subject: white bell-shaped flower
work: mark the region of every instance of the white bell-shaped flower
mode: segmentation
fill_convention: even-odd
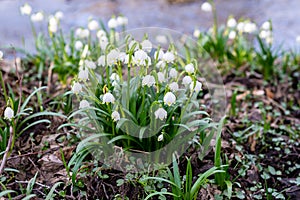
[[[194,73],[195,69],[193,64],[191,62],[189,65],[188,63],[185,67],[185,71],[188,73]]]
[[[212,5],[208,2],[204,2],[201,6],[201,10],[205,12],[212,12]]]
[[[3,53],[4,52],[0,51],[0,61],[3,60]]]
[[[170,52],[166,52],[163,56],[163,60],[167,63],[172,63],[175,59],[175,58],[174,54]]]
[[[20,7],[20,11],[22,15],[30,15],[32,10],[31,6],[27,3],[24,4],[24,5]]]
[[[196,92],[197,93],[201,91],[202,89],[202,83],[198,81],[197,80],[195,86],[193,81],[190,85],[190,88],[191,90]]]
[[[142,46],[142,50],[149,52],[151,52],[152,48],[152,43],[148,40],[144,40],[144,42],[143,40],[141,44]]]
[[[157,75],[159,84],[160,83],[162,83],[166,81],[165,74],[161,72],[158,72]]]
[[[38,12],[31,15],[31,21],[34,22],[39,22],[43,20],[44,18],[44,16],[42,12]]]
[[[88,101],[86,100],[82,100],[81,102],[80,100],[79,109],[87,108],[91,106],[90,105]]]
[[[113,120],[114,122],[115,120],[115,122],[120,120],[120,115],[118,111],[113,111],[111,115],[111,116]]]
[[[14,112],[12,108],[10,107],[6,107],[5,111],[4,112],[4,117],[5,119],[12,120],[14,116]]]
[[[236,38],[236,31],[232,30],[231,30],[228,35],[228,38],[232,40]]]
[[[112,65],[115,64],[118,60],[120,52],[116,49],[114,49],[110,51],[107,55],[107,63],[108,65]]]
[[[80,83],[76,82],[74,82],[72,88],[72,92],[76,94],[80,93],[82,90],[82,85]]]
[[[232,17],[230,17],[227,21],[227,25],[229,28],[233,28],[236,27],[237,23],[236,19]]]
[[[98,21],[94,20],[90,20],[88,23],[88,29],[92,31],[95,30],[97,30],[99,28],[99,24]]]
[[[106,104],[110,103],[114,103],[115,101],[115,97],[109,92],[108,92],[104,94],[103,97],[103,103],[108,103]]]
[[[195,38],[199,38],[200,34],[201,36],[201,31],[199,29],[195,29],[193,33],[193,35]]]
[[[118,27],[119,24],[118,23],[117,19],[113,17],[114,18],[111,18],[108,22],[108,26],[110,29],[114,29]]]
[[[63,18],[64,16],[63,12],[61,11],[57,11],[54,16],[55,16],[55,18],[59,20]]]
[[[189,76],[185,76],[182,80],[182,84],[184,85],[188,85],[192,82],[192,78]]]
[[[83,46],[83,43],[81,41],[77,40],[74,45],[75,49],[79,51],[82,50]]]
[[[169,72],[170,79],[171,78],[176,78],[178,74],[177,70],[175,68],[171,68]]]
[[[176,102],[176,96],[171,92],[167,92],[165,95],[163,101],[164,99],[164,103],[168,105],[169,106],[170,106]]]
[[[118,16],[117,19],[118,26],[126,26],[128,23],[128,18],[124,16]]]
[[[160,134],[158,137],[158,142],[163,141],[164,137],[163,138],[163,134]]]
[[[154,113],[156,119],[158,119],[163,120],[167,118],[167,111],[163,108],[158,108]]]
[[[96,65],[93,61],[87,60],[85,60],[85,66],[91,69],[96,69]]]
[[[89,77],[89,72],[87,68],[81,68],[79,71],[78,75],[78,79],[83,81],[87,81]]]
[[[155,84],[155,80],[154,76],[150,75],[146,75],[143,79],[142,82],[142,86],[146,86],[150,87],[154,85]]]
[[[179,90],[179,86],[177,82],[173,82],[169,84],[169,87],[172,92],[175,92]]]

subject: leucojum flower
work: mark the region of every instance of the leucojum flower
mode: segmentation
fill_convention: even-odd
[[[113,111],[111,115],[111,116],[114,122],[115,121],[119,121],[120,119],[120,115],[118,111]]]
[[[12,108],[10,107],[6,107],[5,111],[4,112],[4,119],[11,120],[12,120],[14,116],[14,112]]]
[[[156,110],[154,114],[155,114],[156,119],[158,119],[163,120],[167,118],[167,112],[164,108],[160,108]]]
[[[164,99],[164,103],[168,105],[169,106],[170,106],[176,102],[176,96],[171,92],[167,92],[165,95],[163,101]]]
[[[88,101],[87,100],[84,100],[80,101],[79,109],[87,108],[91,106],[90,105]]]
[[[103,103],[108,103],[106,104],[110,103],[114,103],[115,102],[115,98],[109,91],[107,94],[106,92],[103,96]]]

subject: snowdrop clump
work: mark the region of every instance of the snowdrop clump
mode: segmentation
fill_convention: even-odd
[[[197,129],[190,129],[198,123],[190,123],[195,115],[190,114],[199,110],[199,107],[195,107],[199,94],[202,89],[202,84],[197,77],[198,73],[196,61],[192,60],[186,63],[179,62],[176,50],[171,44],[167,50],[160,47],[155,47],[152,42],[146,38],[141,41],[134,40],[130,36],[126,41],[126,47],[121,49],[111,44],[102,53],[96,61],[87,56],[82,56],[81,65],[78,75],[74,79],[71,92],[80,100],[79,111],[91,113],[87,116],[91,116],[89,123],[94,123],[97,131],[101,130],[105,133],[109,140],[114,140],[115,144],[146,151],[151,151],[163,146],[172,140],[176,135],[185,131],[195,130]],[[141,132],[138,141],[133,134],[142,130],[146,133],[152,136],[143,138]],[[110,28],[116,28],[116,24],[121,22],[116,18],[112,18],[109,23]],[[102,32],[98,35],[105,36],[106,34]],[[153,145],[148,145],[153,142],[159,144]],[[192,117],[186,117],[188,113]],[[189,127],[183,130],[182,127]]]

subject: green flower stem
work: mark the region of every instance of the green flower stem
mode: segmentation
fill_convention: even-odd
[[[208,1],[211,5],[212,6],[213,18],[214,22],[213,27],[213,33],[216,38],[218,31],[218,26],[217,15],[216,6],[213,0],[208,0]]]
[[[3,89],[3,93],[5,100],[5,102],[8,102],[8,99],[10,98],[8,98],[6,89],[5,84],[3,78],[2,72],[0,69],[0,79],[1,85]]]

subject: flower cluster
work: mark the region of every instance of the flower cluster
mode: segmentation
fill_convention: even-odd
[[[159,47],[154,49],[151,41],[147,39],[139,42],[131,38],[126,41],[126,52],[113,46],[97,59],[97,65],[91,60],[86,59],[82,61],[78,75],[75,79],[72,86],[72,92],[82,99],[78,108],[86,110],[88,108],[95,109],[96,114],[100,120],[101,127],[105,133],[110,133],[112,138],[122,135],[129,135],[137,130],[131,130],[128,121],[141,127],[145,127],[149,126],[149,132],[153,133],[152,138],[159,142],[166,142],[171,140],[179,129],[179,124],[186,123],[188,118],[183,120],[185,114],[193,111],[191,102],[197,100],[198,95],[202,88],[202,84],[197,78],[197,69],[194,61],[184,64],[178,62],[177,53],[175,49],[171,46],[166,51]],[[159,128],[165,123],[166,124],[163,128]],[[141,142],[147,139],[140,138]],[[145,148],[151,148],[146,145]]]

